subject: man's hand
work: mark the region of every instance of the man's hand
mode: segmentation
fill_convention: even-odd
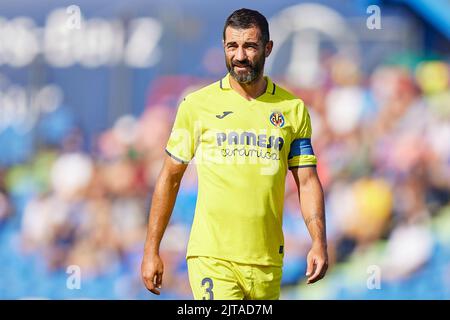
[[[317,245],[313,244],[313,245],[307,256],[307,269],[306,276],[308,277],[307,284],[311,284],[317,282],[325,276],[328,266],[328,256],[326,246],[322,245]]]
[[[153,294],[160,295],[160,291],[157,289],[161,289],[162,283],[163,270],[164,268],[163,263],[159,255],[152,255],[150,256],[144,257],[141,266],[141,273],[143,281],[147,289],[153,293]]]

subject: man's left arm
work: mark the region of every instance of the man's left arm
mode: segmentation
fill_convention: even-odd
[[[304,220],[312,239],[312,247],[307,256],[307,269],[306,276],[308,277],[307,282],[309,284],[316,282],[324,277],[328,267],[327,241],[326,238],[326,228],[323,190],[315,167],[302,167],[298,168],[292,168],[291,170],[297,185],[301,209]]]

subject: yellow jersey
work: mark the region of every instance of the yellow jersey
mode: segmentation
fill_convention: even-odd
[[[311,143],[311,126],[309,114],[302,100],[273,83],[269,77],[265,76],[267,83],[266,91],[256,99],[249,101],[231,88],[228,73],[223,79],[190,94],[180,103],[166,150],[169,155],[180,162],[187,163],[194,159],[198,174],[198,193],[196,207],[186,256],[207,256],[246,264],[282,266],[284,253],[284,240],[282,228],[282,219],[286,174],[288,169],[316,165],[317,161]]]

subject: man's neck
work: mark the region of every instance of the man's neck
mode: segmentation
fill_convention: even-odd
[[[252,82],[248,84],[244,84],[237,82],[230,74],[229,80],[231,88],[246,99],[250,101],[257,98],[263,94],[266,90],[267,86],[267,82],[261,73],[259,77]]]

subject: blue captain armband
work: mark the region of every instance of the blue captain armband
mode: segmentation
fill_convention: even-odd
[[[314,152],[312,147],[311,140],[310,138],[300,138],[302,139],[297,139],[292,142],[290,147],[290,151],[287,159],[291,159],[296,156],[309,155],[314,155]]]

